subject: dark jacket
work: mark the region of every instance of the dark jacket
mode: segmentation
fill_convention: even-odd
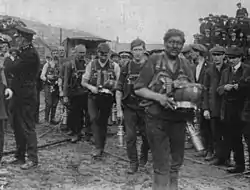
[[[210,64],[212,65],[209,65],[205,73],[204,79],[204,83],[205,89],[204,94],[203,109],[205,110],[209,110],[210,112],[211,117],[220,117],[221,101],[221,96],[217,93],[217,89],[219,85],[222,73],[227,67],[224,63],[220,71],[218,70],[214,64]]]
[[[233,74],[232,69],[231,67],[226,68],[222,73],[222,74],[219,86],[217,90],[219,95],[222,96],[221,117],[221,119],[228,121],[237,121],[241,120],[241,114],[243,109],[245,98],[245,91],[241,84],[242,84],[242,81],[245,81],[245,77],[248,75],[249,69],[250,67],[242,63],[242,64],[235,74]],[[237,84],[239,85],[237,90],[233,89],[229,92],[224,90],[224,86],[227,84]]]

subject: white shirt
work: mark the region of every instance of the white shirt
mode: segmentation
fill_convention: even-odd
[[[235,74],[240,67],[241,65],[241,62],[238,63],[238,64],[233,67],[233,71]]]
[[[197,66],[196,67],[196,77],[195,75],[196,79],[197,80],[198,80],[201,72],[202,67],[204,63],[204,60],[200,60]]]

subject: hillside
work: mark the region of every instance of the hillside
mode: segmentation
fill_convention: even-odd
[[[22,20],[27,26],[29,28],[30,28],[36,32],[38,36],[42,39],[49,45],[58,45],[60,42],[60,28],[55,26],[47,25],[43,23],[15,17],[11,16],[14,18]],[[96,36],[88,32],[70,29],[68,29],[62,28],[62,40],[63,40],[68,37],[72,37],[75,36],[79,37],[79,36],[83,37],[96,39],[100,39],[102,37]]]

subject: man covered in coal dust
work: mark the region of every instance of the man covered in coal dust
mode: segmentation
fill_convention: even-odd
[[[164,38],[165,53],[151,56],[144,65],[137,80],[134,85],[135,94],[136,94],[152,102],[145,108],[146,112],[146,131],[150,147],[152,152],[154,173],[153,186],[153,190],[161,190],[165,189],[174,190],[178,190],[178,177],[180,168],[183,162],[184,154],[185,130],[187,119],[192,116],[187,113],[179,111],[173,108],[176,104],[170,96],[169,97],[167,91],[161,91],[164,89],[159,80],[161,80],[159,73],[167,80],[176,81],[182,76],[186,78],[188,82],[194,82],[193,74],[187,59],[183,58],[179,56],[185,42],[184,32],[176,29],[169,29],[165,35]]]

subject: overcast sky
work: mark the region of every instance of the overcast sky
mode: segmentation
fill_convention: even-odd
[[[231,16],[235,16],[236,8],[236,4],[240,0],[0,0],[0,8],[5,3],[9,5],[8,12],[9,14],[26,18],[32,18],[43,22],[47,24],[60,25],[69,28],[76,28],[84,30],[112,40],[115,40],[118,35],[121,42],[129,42],[138,36],[143,39],[148,43],[162,43],[163,36],[167,29],[172,28],[177,28],[183,30],[187,37],[188,42],[192,41],[192,35],[198,31],[198,18],[207,16],[209,13],[220,14],[226,14]],[[243,5],[250,10],[250,0],[242,1]]]

